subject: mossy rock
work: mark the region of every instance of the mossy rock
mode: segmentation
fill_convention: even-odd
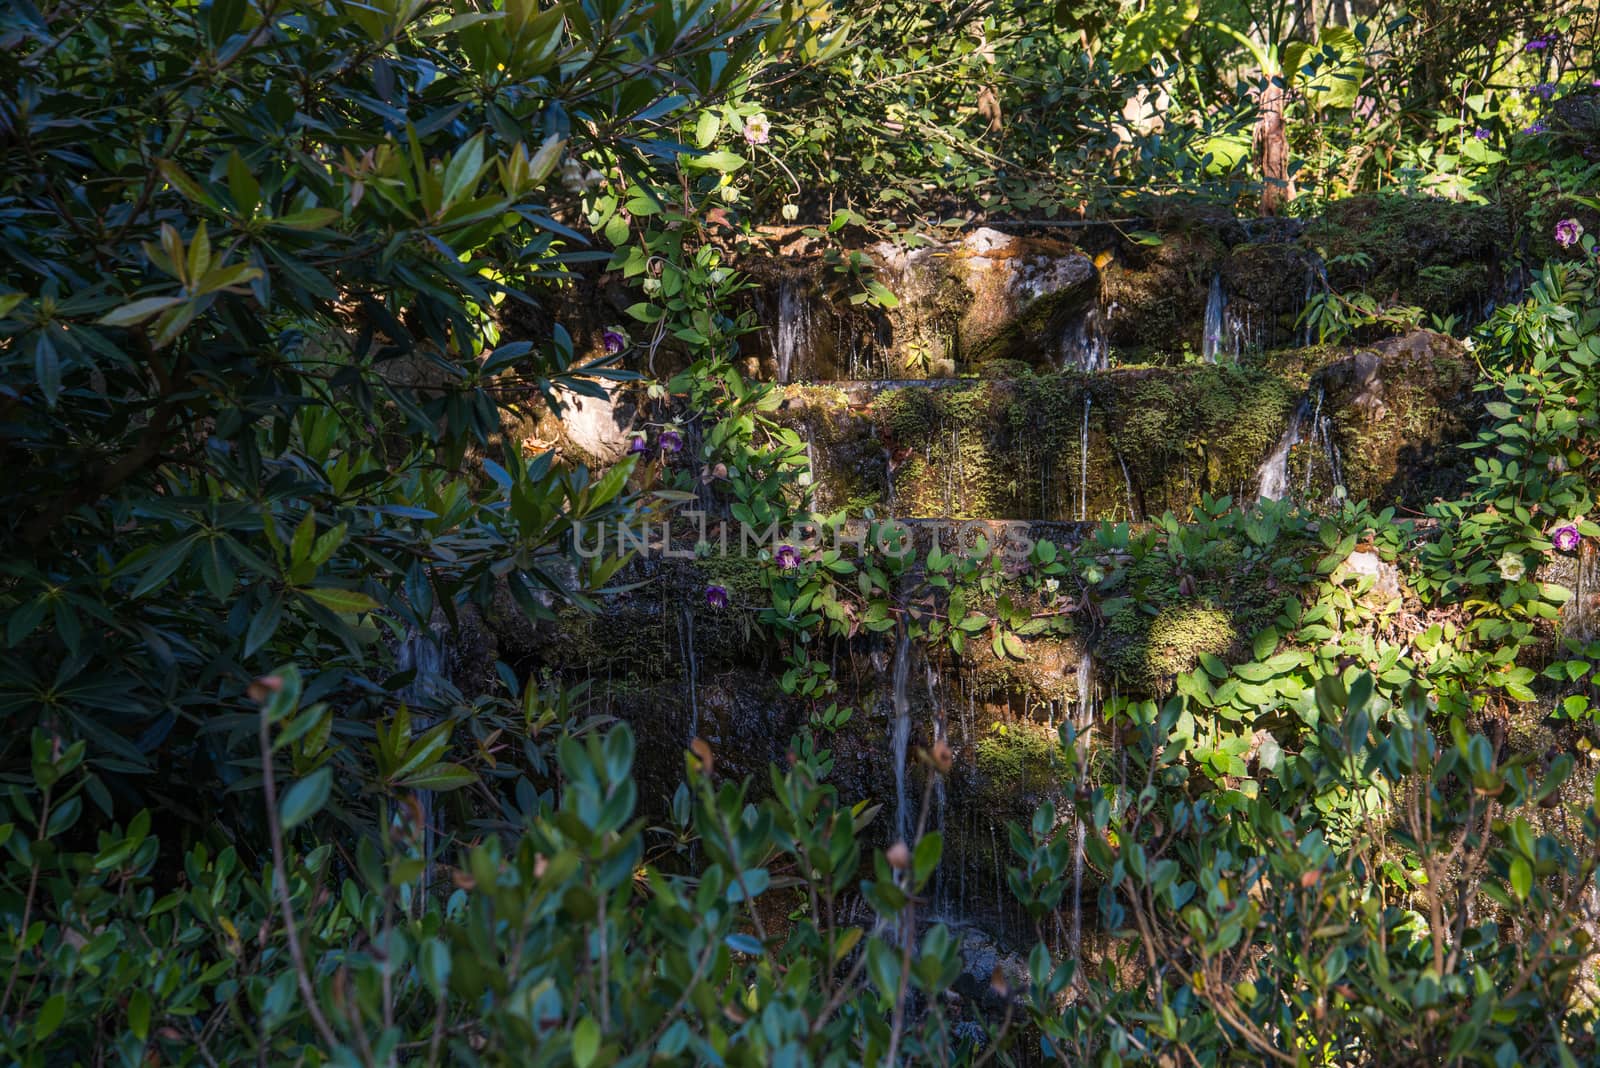
[[[1019,720],[1008,722],[993,722],[976,743],[975,764],[979,779],[977,793],[984,803],[1005,810],[1013,807],[1018,793],[1033,794],[1047,790],[1056,780],[1061,751],[1058,732],[1042,724]]]
[[[1458,341],[1427,331],[1417,331],[1400,338],[1390,339],[1329,364],[1316,378],[1316,384],[1325,390],[1346,489],[1352,498],[1369,500],[1378,505],[1410,503],[1419,506],[1437,498],[1453,498],[1463,490],[1472,471],[1470,457],[1458,447],[1473,437],[1478,404],[1473,397],[1478,374]]]
[[[1432,198],[1387,195],[1359,197],[1334,202],[1308,227],[1304,240],[1323,251],[1330,283],[1339,291],[1364,291],[1382,300],[1418,306],[1433,314],[1476,313],[1492,291],[1493,279],[1487,265],[1495,263],[1509,232],[1508,221],[1501,208]]]
[[[1227,251],[1216,227],[1208,225],[1163,231],[1161,244],[1156,247],[1121,241],[1111,253],[1113,259],[1102,269],[1104,297],[1109,312],[1105,326],[1108,343],[1126,360],[1127,354],[1200,350],[1203,318],[1211,280]]]

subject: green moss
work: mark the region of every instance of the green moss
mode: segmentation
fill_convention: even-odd
[[[1490,277],[1486,264],[1493,262],[1509,228],[1501,208],[1424,197],[1369,196],[1334,202],[1308,229],[1304,240],[1321,249],[1328,262],[1329,280],[1337,290],[1363,290],[1381,298],[1419,306],[1437,315],[1476,309],[1489,294]]]
[[[987,804],[1004,806],[1019,793],[1040,789],[1052,781],[1060,749],[1057,733],[1042,725],[1019,721],[993,723],[976,744],[976,764],[980,776],[979,795]]]
[[[1112,621],[1103,655],[1109,667],[1120,679],[1146,692],[1159,692],[1172,677],[1197,667],[1202,651],[1224,657],[1239,638],[1239,632],[1225,611],[1216,605],[1196,604],[1163,608],[1153,619],[1142,619],[1138,613],[1121,613]]]

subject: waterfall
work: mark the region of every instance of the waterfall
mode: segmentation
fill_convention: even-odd
[[[1204,315],[1202,345],[1202,355],[1206,363],[1216,363],[1224,341],[1226,302],[1220,272],[1213,274]]]
[[[1087,372],[1106,369],[1108,362],[1108,349],[1103,317],[1097,304],[1090,306],[1076,322],[1063,333],[1060,348],[1063,366]]]
[[[896,465],[891,450],[886,447],[883,451],[885,478],[885,508],[887,517],[891,518],[895,517],[895,481]]]
[[[1311,440],[1313,447],[1309,452],[1307,458],[1303,489],[1301,497],[1302,501],[1309,501],[1311,496],[1312,478],[1315,460],[1315,446],[1318,435],[1325,429],[1323,425],[1322,408],[1326,390],[1319,386],[1311,415]]]
[[[1319,291],[1325,295],[1329,290],[1325,267],[1321,257],[1313,253],[1306,269],[1306,282],[1304,300],[1302,306],[1302,316],[1308,308]],[[1314,333],[1310,317],[1306,315],[1301,343],[1303,347],[1309,347],[1314,344]]]
[[[908,625],[902,621],[897,642],[892,672],[892,706],[894,718],[892,738],[896,794],[896,831],[898,840],[911,844],[913,824],[906,790],[907,758],[911,724],[907,685],[911,655],[911,642]]]
[[[1088,768],[1088,749],[1092,739],[1094,722],[1097,717],[1095,697],[1095,669],[1092,653],[1086,649],[1079,661],[1077,675],[1077,705],[1073,719],[1074,735],[1078,760],[1078,779],[1080,786],[1086,783]],[[1085,841],[1087,829],[1082,817],[1077,817],[1073,867],[1073,883],[1070,937],[1070,954],[1076,969],[1081,971],[1082,919],[1082,891],[1085,861]],[[1074,982],[1080,981],[1075,974]]]
[[[1119,450],[1116,455],[1124,477],[1127,495],[1128,515],[1128,522],[1136,522],[1138,518],[1133,485],[1127,464]]]
[[[1080,522],[1087,521],[1088,464],[1089,446],[1089,424],[1092,395],[1086,391],[1084,395],[1084,405],[1080,449],[1081,453],[1080,476],[1080,505],[1078,518]]]
[[[811,332],[810,309],[800,284],[802,280],[786,275],[780,278],[778,288],[778,320],[776,329],[774,350],[777,366],[778,383],[788,383],[796,366],[796,357],[804,354],[809,345]]]
[[[1289,461],[1292,448],[1301,441],[1301,428],[1310,408],[1309,401],[1303,397],[1294,410],[1282,436],[1258,469],[1258,498],[1281,501],[1287,494],[1289,487]]]

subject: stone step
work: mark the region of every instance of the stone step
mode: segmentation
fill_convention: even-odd
[[[777,239],[777,255],[747,257],[738,264],[756,283],[747,304],[762,328],[745,339],[746,374],[778,382],[923,377],[1108,366],[1113,354],[1124,362],[1171,362],[1191,353],[1264,351],[1305,342],[1308,332],[1300,314],[1318,293],[1362,291],[1439,316],[1477,322],[1508,286],[1498,250],[1505,223],[1497,209],[1423,198],[1390,197],[1343,200],[1312,220],[1239,220],[1216,212],[1181,213],[1131,226],[1085,226],[1068,230],[999,225],[923,234],[920,244],[880,242],[853,249],[871,265],[872,278],[895,296],[890,308],[863,303],[861,280],[829,267],[823,249],[801,241]]]
[[[1312,349],[1232,364],[1114,370],[991,380],[949,378],[789,385],[777,418],[806,440],[812,459],[813,490],[820,513],[946,515],[961,519],[1076,521],[1147,519],[1169,511],[1185,515],[1205,494],[1252,500],[1258,495],[1327,501],[1341,486],[1352,497],[1413,508],[1455,492],[1470,465],[1455,446],[1473,433],[1473,371],[1459,345],[1439,335],[1419,332],[1366,349]]]

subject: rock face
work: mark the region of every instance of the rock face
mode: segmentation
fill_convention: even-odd
[[[1095,324],[1099,295],[1098,274],[1090,258],[1059,242],[978,228],[955,243],[908,249],[882,242],[870,250],[882,278],[901,303],[889,317],[903,366],[913,371],[921,363],[926,373],[915,377],[935,377],[979,369],[986,363],[1005,358],[1038,367],[1070,366],[1089,369],[1104,365],[1104,347]]]
[[[950,241],[903,246],[882,241],[864,251],[873,266],[873,279],[894,294],[894,307],[876,308],[851,302],[860,287],[816,261],[757,261],[745,266],[762,287],[753,304],[763,327],[746,348],[768,378],[783,382],[857,379],[925,379],[986,372],[997,365],[1042,369],[1103,367],[1106,355],[1099,322],[1099,275],[1089,257],[1060,241],[978,228]]]
[[[1418,505],[1458,493],[1472,468],[1468,458],[1455,446],[1470,439],[1474,424],[1473,373],[1462,344],[1444,335],[1419,330],[1354,352],[1327,365],[1314,379],[1332,419],[1332,436],[1338,447],[1342,479],[1351,498],[1372,500],[1377,505],[1407,502]]]
[[[635,411],[632,401],[617,388],[611,387],[600,397],[582,395],[563,389],[558,394],[563,410],[560,422],[561,431],[567,444],[588,462],[603,465],[615,463],[625,456],[632,440]]]
[[[1474,320],[1510,290],[1498,264],[1508,225],[1499,209],[1427,198],[1361,197],[1336,202],[1315,220],[1239,220],[1214,210],[1184,209],[1143,222],[1041,233],[982,226],[955,237],[917,237],[874,244],[853,252],[871,263],[873,279],[893,293],[898,305],[881,309],[861,302],[861,283],[813,253],[742,262],[760,288],[752,302],[763,327],[745,349],[766,377],[783,382],[957,377],[1006,378],[1023,370],[1098,369],[1113,363],[1171,363],[1205,351],[1205,321],[1212,302],[1225,325],[1224,354],[1230,358],[1309,342],[1317,331],[1302,318],[1309,301],[1324,292],[1367,293],[1382,305],[1417,307],[1430,314]],[[1356,331],[1357,340],[1377,340],[1388,328],[1370,325]]]
[[[1350,495],[1385,503],[1423,504],[1453,491],[1470,467],[1455,446],[1472,432],[1471,372],[1460,345],[1440,335],[1420,332],[1372,347],[1295,350],[1233,364],[1121,369],[1092,374],[1026,375],[1012,380],[887,384],[881,387],[795,386],[778,416],[812,442],[814,483],[820,510],[991,519],[1077,521],[1151,518],[1169,510],[1182,516],[1206,494],[1253,500],[1264,461],[1277,450],[1284,495],[1304,500],[1327,500],[1341,484]]]

